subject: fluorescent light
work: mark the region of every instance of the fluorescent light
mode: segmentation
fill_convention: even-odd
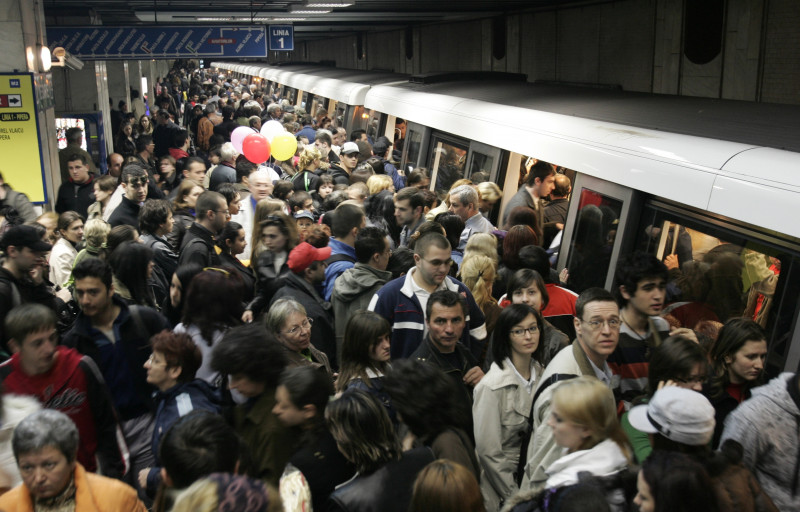
[[[233,17],[198,17],[197,16],[196,21],[208,21],[212,22],[229,21],[233,21]]]
[[[343,0],[306,0],[305,5],[306,7],[321,8],[331,8],[348,7],[353,5],[355,1]]]
[[[270,20],[273,21],[304,21],[308,18],[302,17],[277,17]]]
[[[310,9],[302,7],[291,7],[289,12],[293,14],[326,14],[331,12],[331,9]]]

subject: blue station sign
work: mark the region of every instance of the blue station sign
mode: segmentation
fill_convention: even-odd
[[[293,38],[293,25],[271,25],[268,27],[269,33],[269,49],[272,51],[294,51]]]
[[[121,27],[83,26],[81,27],[48,27],[47,36],[50,49],[62,47],[69,53],[83,60],[205,58],[267,57],[267,41],[265,26],[187,26]]]

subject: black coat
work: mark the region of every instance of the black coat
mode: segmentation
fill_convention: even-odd
[[[323,429],[319,436],[298,450],[288,462],[300,470],[308,483],[312,497],[313,510],[324,511],[330,496],[337,486],[347,481],[355,475],[355,466],[346,459],[337,448],[335,440],[327,429]]]
[[[282,298],[291,298],[297,300],[306,310],[307,316],[314,322],[311,331],[311,344],[326,354],[332,367],[337,369],[336,358],[336,348],[333,309],[330,303],[324,300],[318,291],[314,289],[312,285],[293,272],[289,272],[284,281],[284,285],[275,293],[270,304]]]
[[[180,251],[178,266],[190,263],[198,263],[202,268],[220,265],[220,258],[216,251],[213,234],[206,228],[195,222],[189,229],[183,239]]]
[[[275,272],[274,265],[274,254],[266,250],[261,252],[254,267],[257,279],[256,293],[255,297],[245,309],[252,311],[255,317],[271,303],[273,297],[278,290],[283,286],[285,278],[291,271],[289,270],[288,263],[284,262],[278,272]],[[252,260],[250,265],[253,266]]]
[[[421,470],[427,465],[435,460],[433,453],[429,448],[418,448],[403,453],[400,460],[389,462],[374,472],[358,476],[349,483],[340,487],[331,495],[327,511],[366,512],[408,512],[410,504],[414,481]]]
[[[94,184],[93,177],[91,174],[88,180],[82,184],[76,184],[71,181],[64,183],[59,187],[55,209],[57,213],[61,214],[67,211],[74,211],[86,218],[88,209],[96,200],[94,194]]]
[[[108,221],[112,228],[121,225],[130,225],[138,230],[139,228],[138,216],[140,209],[139,204],[123,196],[120,204],[114,210],[111,214]]]

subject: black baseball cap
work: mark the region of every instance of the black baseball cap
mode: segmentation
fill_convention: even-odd
[[[52,245],[43,241],[40,236],[38,231],[34,227],[25,225],[19,225],[11,228],[4,234],[0,240],[0,249],[6,251],[9,246],[22,247],[27,247],[36,252],[43,252],[52,250]]]

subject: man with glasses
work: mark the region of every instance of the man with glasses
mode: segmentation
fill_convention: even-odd
[[[527,453],[520,453],[521,460],[527,460],[520,488],[525,491],[544,483],[548,477],[544,470],[562,455],[562,450],[554,442],[551,428],[547,425],[551,412],[551,401],[553,393],[560,382],[581,376],[589,376],[597,378],[613,389],[618,386],[618,377],[613,375],[606,361],[617,347],[621,322],[618,306],[612,295],[602,288],[589,288],[580,294],[576,302],[576,316],[574,320],[576,338],[572,345],[561,350],[552,360],[541,377],[535,393],[529,423],[532,427],[530,442],[527,446]]]
[[[330,303],[321,296],[318,290],[325,278],[326,260],[331,256],[331,247],[326,247],[318,249],[306,242],[302,242],[292,250],[289,254],[287,263],[291,272],[285,277],[283,286],[276,292],[272,299],[271,304],[281,299],[293,299],[305,308],[307,317],[313,324],[310,329],[310,340],[312,345],[325,353],[332,367],[336,369],[336,349],[333,312]]]
[[[109,218],[108,222],[113,227],[124,225],[128,225],[132,226],[138,230],[138,217],[141,206],[147,197],[149,180],[145,168],[139,164],[135,163],[130,163],[123,168],[121,176],[121,183],[123,188],[124,194],[121,201]]]
[[[52,245],[43,241],[34,227],[25,225],[11,227],[0,239],[0,249],[3,255],[2,266],[0,266],[0,318],[5,319],[10,309],[25,303],[38,303],[46,306],[55,311],[57,307],[55,297],[45,281],[47,258],[47,253],[52,249]],[[0,349],[8,355],[7,338],[3,323],[0,321]]]
[[[467,324],[459,336],[459,341],[477,358],[482,354],[487,334],[484,315],[466,286],[448,275],[452,263],[451,254],[451,247],[447,239],[439,233],[429,233],[416,240],[414,258],[415,264],[406,275],[389,282],[376,293],[370,302],[368,309],[382,315],[393,325],[391,351],[392,359],[410,357],[422,342],[428,330],[426,319],[427,303],[431,295],[438,290],[451,290],[466,298],[469,314],[464,318]]]
[[[217,192],[207,191],[199,195],[196,204],[196,219],[186,233],[181,244],[178,266],[193,262],[198,264],[202,267],[215,267],[221,265],[221,260],[215,249],[215,237],[222,229],[231,217],[225,197]]]

